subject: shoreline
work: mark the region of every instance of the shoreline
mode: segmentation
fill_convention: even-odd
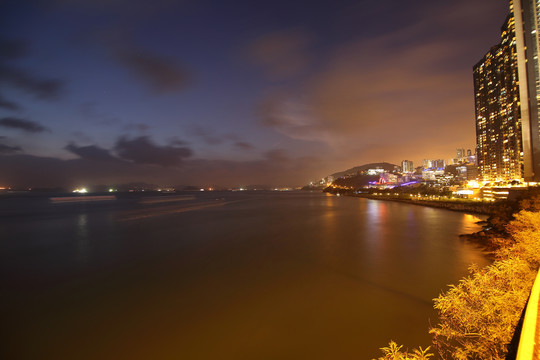
[[[399,202],[409,204],[421,206],[446,209],[453,211],[472,213],[487,215],[493,215],[496,209],[497,203],[472,202],[458,201],[431,200],[423,199],[417,200],[391,196],[364,194],[343,194],[343,196],[348,196],[365,198],[375,200]]]
[[[452,211],[477,214],[486,215],[490,216],[494,214],[496,209],[497,203],[469,203],[457,201],[425,200],[417,200],[402,198],[387,196],[377,196],[369,194],[342,194],[346,196],[359,197],[374,200],[399,202],[413,205],[445,209]],[[487,228],[490,224],[486,221],[480,221],[482,228],[479,232],[464,234],[460,234],[459,238],[468,242],[472,243],[481,248],[487,258],[494,261],[493,253],[498,247],[493,243],[492,238],[493,234]]]

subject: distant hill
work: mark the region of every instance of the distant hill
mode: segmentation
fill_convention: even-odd
[[[371,182],[375,182],[379,179],[379,175],[353,175],[349,177],[339,178],[333,181],[333,185],[340,186],[350,188],[357,189],[361,188],[367,185]]]
[[[390,172],[396,169],[399,166],[389,163],[384,162],[380,163],[372,163],[354,167],[344,171],[334,173],[330,175],[335,179],[337,179],[346,175],[356,175],[361,172],[365,171],[369,169],[380,168]]]

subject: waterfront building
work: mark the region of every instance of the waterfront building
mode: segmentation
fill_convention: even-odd
[[[540,83],[538,55],[540,1],[530,0],[510,0],[510,13],[502,28],[500,43],[492,47],[484,57],[473,67],[475,94],[477,160],[480,181],[508,181],[522,179],[526,181],[538,181],[540,177],[540,144],[539,117]]]
[[[445,165],[445,160],[441,159],[436,159],[438,160],[432,160],[431,163],[432,166],[430,167],[437,169],[443,169],[444,171]]]
[[[524,177],[526,181],[540,181],[540,136],[539,121],[540,79],[538,51],[540,24],[540,2],[535,0],[516,0],[510,2],[511,10],[515,15],[516,27],[516,42],[518,62],[519,88],[520,94],[523,140],[523,151]]]
[[[422,179],[424,180],[435,181],[439,178],[443,176],[444,176],[444,169],[431,168],[429,169],[424,169],[422,172]]]
[[[510,14],[502,28],[501,43],[492,47],[480,62],[473,67],[474,79],[476,122],[476,135],[478,164],[480,175],[480,180],[487,181],[510,180],[522,178],[522,142],[521,121],[519,101],[516,42],[514,17]]]
[[[465,149],[461,148],[463,149],[456,149],[456,157],[461,163],[466,156],[466,154]]]
[[[477,166],[473,165],[464,165],[456,167],[457,176],[458,180],[462,181],[466,181],[477,180],[478,176],[478,170]]]
[[[415,171],[413,164],[413,162],[408,160],[403,160],[401,164],[402,172],[403,173],[411,173]]]

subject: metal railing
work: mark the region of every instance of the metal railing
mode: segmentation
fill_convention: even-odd
[[[526,309],[517,352],[516,360],[540,360],[540,270],[533,285]]]

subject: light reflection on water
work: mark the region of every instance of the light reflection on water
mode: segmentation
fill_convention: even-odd
[[[74,208],[53,217],[27,217],[0,223],[4,237],[18,241],[2,244],[0,259],[8,275],[8,287],[3,298],[2,317],[10,329],[6,351],[12,358],[69,359],[166,359],[175,358],[198,359],[326,359],[373,358],[379,355],[377,349],[393,339],[410,346],[428,346],[428,318],[434,316],[431,300],[449,283],[455,282],[466,273],[471,261],[484,265],[488,263],[479,250],[458,238],[459,234],[478,230],[477,216],[404,204],[318,194],[221,195],[218,201],[207,194],[181,201],[144,201],[144,209],[118,203],[111,207],[80,209]]]
[[[79,263],[80,262],[84,264],[88,261],[90,249],[90,245],[88,235],[88,215],[85,213],[78,215],[77,224],[77,230],[76,234],[77,244],[77,251]]]

